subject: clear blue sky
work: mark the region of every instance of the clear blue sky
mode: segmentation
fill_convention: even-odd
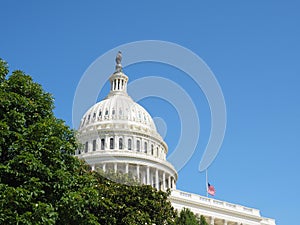
[[[227,128],[225,137],[220,153],[209,169],[209,179],[218,192],[215,198],[260,209],[263,216],[275,218],[278,224],[295,224],[298,218],[300,195],[300,162],[300,107],[299,103],[300,91],[300,4],[296,1],[257,1],[197,1],[182,2],[164,1],[129,1],[114,1],[103,3],[99,1],[56,1],[56,3],[41,1],[1,1],[0,57],[8,61],[11,70],[20,69],[29,74],[55,97],[56,115],[72,127],[72,103],[77,84],[84,72],[95,59],[111,49],[123,44],[134,41],[153,39],[173,42],[190,49],[202,58],[214,73],[223,91],[227,110]],[[196,105],[200,113],[201,131],[198,147],[194,155],[187,165],[179,172],[178,189],[205,195],[205,174],[198,172],[198,165],[209,137],[210,125],[209,109],[203,95],[195,90],[191,81],[180,77],[182,72],[168,66],[152,63],[141,63],[124,69],[131,80],[150,75],[159,75],[178,82],[194,99],[200,98]],[[152,115],[162,117],[168,125],[166,140],[171,152],[174,147],[180,131],[180,126],[176,126],[177,113],[169,104],[157,98],[148,98],[140,102]],[[100,94],[100,98],[105,96],[105,90]]]

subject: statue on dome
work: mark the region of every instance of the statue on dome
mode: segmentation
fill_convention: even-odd
[[[120,51],[118,51],[118,53],[116,57],[116,62],[117,64],[121,64],[122,56],[122,52]]]
[[[116,57],[116,72],[121,72],[122,71],[122,67],[121,63],[122,59],[122,52],[120,51],[118,51],[118,53]]]

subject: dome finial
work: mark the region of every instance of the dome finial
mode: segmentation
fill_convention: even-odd
[[[110,94],[114,94],[118,93],[119,94],[123,93],[123,94],[127,95],[127,87],[128,77],[123,73],[122,68],[121,62],[122,60],[122,52],[120,51],[118,51],[115,61],[116,61],[116,65],[115,72],[111,75],[110,80],[111,86],[111,90]]]
[[[118,53],[116,57],[116,72],[122,72],[122,67],[121,63],[122,57],[122,52],[120,51],[118,51]]]

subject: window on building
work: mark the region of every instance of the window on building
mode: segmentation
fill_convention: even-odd
[[[104,150],[105,148],[105,139],[103,137],[101,140],[101,150]]]
[[[147,153],[147,142],[145,142],[144,145],[144,152]]]
[[[112,138],[110,138],[110,149],[114,149],[114,139]]]
[[[136,145],[137,143],[137,151],[140,151],[140,141],[138,139]]]
[[[128,150],[132,150],[132,140],[130,139],[128,139]]]
[[[154,147],[155,146],[151,145],[151,155],[155,154],[154,153]]]
[[[123,139],[121,138],[119,138],[119,149],[123,149]]]
[[[88,142],[86,142],[85,145],[85,151],[87,154],[88,150]]]
[[[93,140],[93,151],[96,151],[96,140]]]

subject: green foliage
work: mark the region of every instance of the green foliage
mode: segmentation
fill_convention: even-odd
[[[164,224],[169,225],[174,224],[176,215],[168,199],[169,193],[154,190],[151,186],[130,186],[109,180],[97,172],[90,172],[89,167],[73,155],[77,146],[74,133],[63,122],[55,117],[52,111],[54,106],[52,96],[44,91],[40,85],[33,82],[30,76],[26,75],[21,71],[15,71],[7,79],[8,71],[7,63],[0,59],[0,199],[0,224],[65,224],[92,225],[105,224],[110,225],[131,224]],[[117,175],[115,181],[127,181],[127,184],[132,184],[132,180]]]
[[[205,217],[201,215],[200,219],[199,217],[198,219],[193,212],[189,209],[185,208],[182,210],[181,210],[179,215],[176,219],[176,225],[208,225],[208,223],[206,221]]]
[[[204,216],[202,214],[200,217],[200,225],[208,225],[208,224]]]
[[[181,210],[179,215],[176,219],[176,224],[179,225],[199,225],[199,223],[196,216],[195,217],[194,213],[189,210],[190,209],[185,208]]]
[[[98,192],[101,197],[101,204],[99,208],[97,208],[95,212],[99,220],[100,224],[122,224],[126,225],[145,224],[163,224],[170,225],[175,224],[176,213],[168,200],[169,192],[158,191],[150,186],[144,185],[138,185],[129,177],[118,174],[114,177],[125,177],[121,180],[135,185],[126,185],[121,183],[117,183],[107,178],[107,174],[104,175],[98,172],[94,174],[98,181]]]
[[[0,84],[4,81],[6,76],[8,73],[9,72],[7,63],[3,60],[0,58]]]
[[[87,185],[84,181],[89,180],[83,164],[72,155],[77,146],[73,132],[65,125],[63,121],[56,119],[52,112],[53,108],[53,101],[52,96],[48,93],[44,92],[41,86],[33,82],[31,77],[20,71],[13,72],[9,78],[5,79],[8,72],[7,64],[0,60],[1,85],[0,94],[0,224],[60,224],[64,217],[61,211],[63,201],[67,199],[74,204],[79,204],[69,193],[75,192],[79,194]],[[86,217],[84,224],[89,224],[94,218]],[[81,214],[85,215],[90,213],[82,210]],[[96,178],[89,182],[96,182]]]

